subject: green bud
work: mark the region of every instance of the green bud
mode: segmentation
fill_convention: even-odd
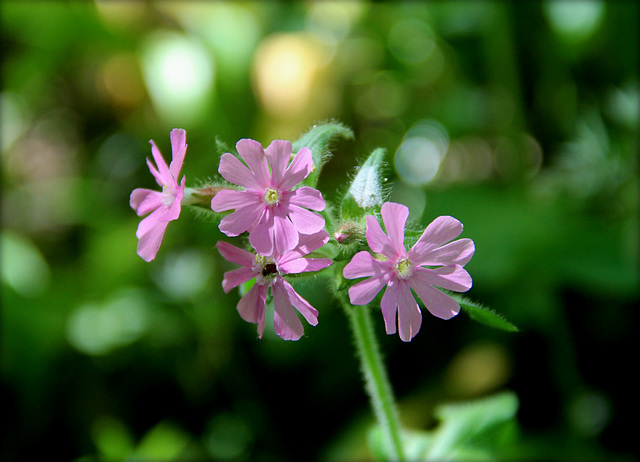
[[[346,222],[338,227],[335,232],[334,235],[335,240],[340,244],[347,245],[351,244],[356,241],[364,238],[365,234],[365,227],[359,223],[355,222]]]
[[[184,194],[181,204],[184,205],[204,205],[210,208],[212,198],[219,192],[226,189],[232,189],[227,187],[215,185],[204,185],[200,187],[185,187]]]
[[[342,202],[341,213],[343,219],[351,218],[356,219],[379,209],[384,201],[385,195],[382,180],[382,171],[384,163],[384,158],[385,150],[382,148],[375,149],[361,167],[360,166],[354,179]]]

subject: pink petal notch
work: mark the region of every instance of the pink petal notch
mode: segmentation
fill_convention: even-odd
[[[221,220],[219,227],[222,232],[231,237],[248,231],[251,244],[258,254],[272,256],[276,254],[283,254],[297,247],[301,235],[311,235],[323,230],[326,221],[318,212],[324,210],[325,203],[320,192],[307,186],[294,189],[302,181],[311,173],[313,166],[311,151],[307,148],[302,148],[296,155],[292,156],[292,147],[289,141],[275,140],[264,150],[258,141],[243,138],[235,145],[241,160],[232,154],[226,153],[221,157],[219,171],[225,180],[244,189],[230,193],[216,195],[211,202],[212,211],[219,212],[234,211]]]
[[[185,186],[185,176],[178,184],[178,179],[184,160],[187,148],[186,139],[186,131],[182,129],[173,129],[170,134],[172,149],[172,160],[169,167],[154,142],[150,140],[152,154],[155,164],[147,160],[148,166],[158,185],[162,187],[162,192],[141,188],[135,189],[130,195],[130,205],[138,216],[149,215],[140,222],[136,234],[139,240],[136,253],[147,262],[155,259],[163,238],[169,221],[175,220],[179,217],[181,209],[181,202],[184,196]]]
[[[353,285],[348,292],[351,303],[355,305],[368,305],[382,289],[386,289],[381,301],[381,308],[388,335],[398,332],[402,341],[408,342],[418,333],[422,322],[422,313],[411,290],[416,293],[430,313],[442,319],[449,319],[460,312],[460,304],[440,289],[462,292],[469,290],[472,285],[471,275],[462,267],[472,258],[475,248],[473,241],[469,239],[452,240],[461,234],[463,226],[456,218],[443,216],[436,218],[426,229],[414,246],[407,251],[404,246],[404,229],[409,213],[408,207],[389,202],[382,204],[381,213],[386,233],[374,216],[367,216],[366,238],[371,249],[378,256],[373,256],[367,251],[358,252],[342,271],[346,279],[368,278]]]

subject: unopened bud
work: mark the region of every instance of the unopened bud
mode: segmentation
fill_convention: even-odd
[[[381,172],[385,150],[381,148],[379,148],[374,151],[360,168],[354,179],[348,192],[353,198],[359,207],[365,209],[382,205],[384,197],[384,193],[381,180]]]
[[[184,191],[184,196],[181,202],[182,205],[205,205],[209,206],[213,197],[219,192],[228,188],[220,186],[206,185],[201,187],[191,188],[187,187]]]
[[[354,222],[347,222],[338,227],[335,232],[334,237],[338,243],[347,245],[351,243],[364,237],[364,228],[361,224]]]

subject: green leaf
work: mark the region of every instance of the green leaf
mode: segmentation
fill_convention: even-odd
[[[302,183],[309,186],[315,187],[318,180],[319,174],[323,166],[330,157],[329,147],[332,141],[339,136],[349,139],[353,139],[354,135],[350,129],[339,123],[335,122],[327,123],[313,126],[312,129],[303,135],[297,140],[292,143],[294,154],[304,147],[308,147],[312,153],[313,162],[315,169]]]
[[[468,402],[449,404],[438,406],[435,410],[436,417],[442,422],[435,432],[433,442],[429,449],[427,456],[427,460],[437,460],[450,459],[461,453],[472,453],[473,446],[472,441],[480,436],[489,434],[494,439],[498,439],[501,425],[515,418],[519,404],[517,396],[512,392],[506,391],[490,397]]]
[[[343,199],[341,206],[341,215],[344,220],[361,218],[367,213],[371,213],[379,209],[383,202],[385,197],[385,193],[382,183],[382,171],[384,164],[385,149],[381,148],[374,150],[364,163],[360,166],[348,190]]]
[[[428,450],[433,445],[434,436],[431,432],[418,431],[403,429],[401,436],[405,459],[408,461],[416,461],[425,460]],[[388,441],[379,425],[376,425],[371,428],[367,435],[367,439],[368,447],[372,454],[374,460],[379,461],[386,461],[390,452]]]
[[[413,461],[467,460],[471,461],[493,460],[504,451],[506,444],[511,444],[508,436],[514,436],[512,432],[519,403],[516,394],[510,391],[505,391],[492,396],[471,401],[444,404],[437,406],[434,412],[435,416],[441,423],[432,431],[418,431],[411,429],[403,429],[401,436],[402,444],[406,460]],[[377,424],[368,433],[368,446],[375,460],[388,460],[389,444],[381,427]]]
[[[460,304],[462,311],[466,312],[470,317],[472,319],[488,326],[511,332],[518,332],[519,330],[515,325],[508,321],[500,314],[492,310],[470,300],[466,298],[455,295],[452,295]]]
[[[344,220],[357,217],[364,215],[364,211],[358,205],[354,198],[351,194],[346,194],[341,204],[341,215]]]

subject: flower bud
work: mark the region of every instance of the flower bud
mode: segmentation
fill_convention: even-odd
[[[205,185],[201,187],[191,188],[185,188],[184,195],[181,204],[184,205],[205,205],[210,208],[211,199],[219,192],[226,189],[232,189],[226,187],[211,185]]]
[[[335,232],[334,235],[335,240],[340,244],[348,245],[354,242],[363,238],[365,234],[365,230],[364,226],[358,223],[354,222],[346,222],[338,227]]]
[[[365,209],[382,205],[384,198],[384,192],[381,180],[381,172],[385,151],[381,148],[377,148],[369,157],[366,161],[359,169],[348,191],[360,208]]]

